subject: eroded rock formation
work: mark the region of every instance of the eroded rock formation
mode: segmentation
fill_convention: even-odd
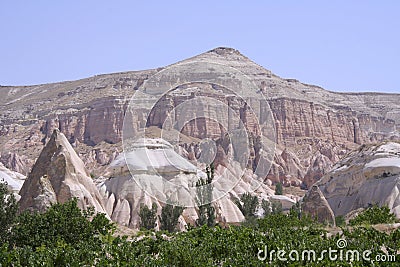
[[[320,189],[336,216],[344,216],[351,212],[360,208],[366,208],[372,204],[387,205],[400,219],[400,143],[388,142],[377,145],[364,145],[359,148],[348,155],[336,164],[333,169],[329,172],[319,181],[315,184]]]
[[[328,223],[335,226],[335,216],[328,202],[322,193],[318,186],[314,185],[305,196],[302,203],[302,210],[304,214],[308,214],[319,222],[324,224]]]
[[[185,159],[177,154],[169,143],[160,139],[147,139],[138,140],[125,155],[121,155],[113,162],[108,170],[108,179],[98,185],[107,211],[112,219],[122,225],[134,228],[139,226],[140,219],[138,213],[141,203],[151,207],[152,203],[157,203],[159,213],[163,204],[163,200],[169,200],[176,203],[189,205],[193,207],[186,208],[182,216],[183,222],[193,224],[197,218],[195,191],[192,186],[199,178],[205,178],[205,174]],[[234,203],[232,198],[239,198],[241,194],[252,191],[260,197],[268,197],[274,193],[268,186],[263,184],[254,191],[252,181],[255,177],[251,170],[243,170],[237,162],[230,166],[218,165],[215,171],[213,196],[221,196],[212,203],[216,209],[217,221],[223,225],[226,224],[239,223],[244,220],[243,215]],[[176,191],[171,187],[171,183],[179,186]],[[226,189],[233,189],[225,193]]]
[[[24,183],[20,191],[21,198],[19,203],[21,210],[37,210],[42,212],[50,205],[57,202],[63,203],[74,197],[78,198],[78,206],[84,210],[89,206],[94,207],[96,212],[106,213],[102,203],[102,198],[99,193],[83,163],[74,150],[64,135],[57,130],[54,131],[40,155]]]

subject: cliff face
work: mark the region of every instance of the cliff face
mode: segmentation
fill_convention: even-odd
[[[317,180],[347,152],[361,144],[387,140],[399,140],[400,116],[400,94],[342,93],[330,92],[318,87],[301,83],[292,79],[283,79],[254,63],[234,49],[218,48],[184,61],[189,62],[207,60],[232,67],[244,73],[259,89],[266,97],[275,122],[277,149],[272,169],[266,179],[297,185],[303,183],[308,186]],[[77,151],[91,172],[98,174],[121,152],[121,142],[124,116],[130,99],[138,88],[153,74],[163,69],[102,75],[76,81],[21,87],[0,87],[0,161],[8,168],[26,174],[32,165],[54,129],[59,129],[67,138]],[[259,99],[242,99],[236,98],[204,85],[194,84],[180,89],[160,100],[155,108],[136,115],[134,123],[161,126],[169,112],[191,96],[187,94],[188,88],[198,87],[205,96],[217,98],[237,112],[248,130],[257,134],[256,119],[262,116],[263,108],[267,103]],[[198,119],[187,124],[181,131],[185,135],[199,138],[210,137],[216,139],[220,138],[226,130],[214,121],[205,119]],[[250,167],[260,157],[256,145],[252,144]],[[246,109],[246,101],[252,101],[259,109],[253,113]],[[238,122],[234,120],[226,122],[233,127]],[[221,149],[227,150],[221,139]],[[182,151],[183,155],[189,151]]]

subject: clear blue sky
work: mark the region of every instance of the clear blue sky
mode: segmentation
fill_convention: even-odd
[[[167,65],[220,46],[234,47],[254,61],[282,77],[298,79],[303,82],[319,85],[332,91],[367,91],[400,92],[400,1],[216,1],[99,1],[49,1],[40,0],[32,1],[0,1],[0,85],[18,85],[35,84],[77,79],[105,73],[153,68]]]

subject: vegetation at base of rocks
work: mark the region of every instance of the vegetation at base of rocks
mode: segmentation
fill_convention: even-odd
[[[267,216],[273,214],[278,214],[283,212],[282,205],[280,201],[276,200],[272,200],[270,201],[263,199],[261,203],[261,207],[263,211],[264,216]]]
[[[103,214],[99,213],[95,215],[93,208],[83,211],[77,206],[77,199],[73,199],[63,204],[54,204],[44,213],[25,211],[17,217],[16,222],[12,229],[9,239],[9,244],[13,246],[28,246],[35,249],[42,246],[50,246],[55,245],[60,242],[73,246],[77,244],[77,241],[89,241],[95,239],[101,235],[105,235],[112,231],[116,227]]]
[[[283,195],[283,187],[281,182],[278,182],[275,187],[275,195]]]
[[[346,222],[344,216],[336,216],[335,218],[335,222],[336,226],[341,227],[342,227],[346,226]]]
[[[263,199],[262,198],[261,207],[263,211],[264,216],[267,216],[271,214],[272,212],[272,210],[270,201]]]
[[[161,212],[161,216],[159,216],[160,226],[160,230],[165,230],[169,232],[175,232],[177,229],[178,220],[184,209],[185,208],[178,205],[178,204],[174,205],[174,204],[167,203],[162,209]]]
[[[365,210],[363,211],[354,218],[349,221],[349,224],[353,226],[357,225],[370,224],[392,223],[396,223],[396,218],[394,214],[390,212],[390,209],[386,206],[379,207],[378,205],[372,205]]]
[[[151,230],[155,228],[156,227],[157,217],[157,204],[155,203],[153,203],[151,209],[146,205],[142,204],[140,206],[139,214],[140,220],[140,224],[141,228],[143,228],[147,230]]]
[[[370,227],[359,226],[342,229],[341,233],[329,234],[324,227],[306,216],[299,216],[296,206],[287,214],[280,213],[268,215],[261,219],[254,218],[256,224],[224,227],[217,226],[212,227],[204,226],[188,228],[186,232],[173,233],[161,231],[155,232],[145,231],[142,235],[128,238],[114,235],[114,225],[107,220],[104,215],[94,215],[92,211],[81,211],[78,207],[75,199],[63,204],[56,204],[43,213],[25,213],[17,216],[8,233],[10,238],[0,240],[0,266],[267,266],[398,266],[400,255],[396,253],[400,246],[400,229],[387,233],[378,231]],[[369,258],[373,260],[379,255],[394,255],[390,261],[382,262],[377,261],[373,262],[362,259],[351,262],[339,257],[333,261],[324,252],[338,249],[338,240],[346,240],[346,250],[356,250],[360,252],[370,250]],[[283,255],[288,260],[282,261],[276,256],[279,249],[288,253],[293,250],[300,252],[313,250],[317,258],[288,258],[288,254]],[[18,240],[12,239],[18,236]],[[321,255],[326,255],[320,259]]]
[[[255,217],[255,213],[259,203],[258,200],[257,196],[253,196],[249,193],[247,192],[243,194],[242,194],[239,201],[239,199],[234,199],[234,202],[238,207],[244,216],[246,220],[248,220]]]
[[[206,225],[211,227],[215,225],[215,220],[216,216],[215,213],[215,209],[212,204],[212,195],[213,187],[212,182],[214,178],[214,165],[212,164],[206,167],[206,171],[207,177],[206,179],[200,178],[196,183],[196,202],[198,209],[198,218],[196,221],[196,226],[201,226]]]
[[[265,251],[294,250],[301,252],[305,250],[314,250],[317,258],[330,249],[337,249],[337,243],[339,239],[346,239],[348,249],[360,251],[371,250],[371,258],[383,253],[380,248],[384,246],[388,254],[393,255],[400,246],[400,228],[390,233],[382,233],[372,228],[358,227],[351,230],[344,229],[343,233],[328,236],[327,231],[319,224],[306,217],[298,218],[295,212],[287,215],[281,213],[268,215],[262,219],[256,219],[258,224],[251,226],[231,226],[224,228],[219,226],[211,227],[206,226],[191,228],[184,232],[171,233],[159,232],[154,233],[149,232],[132,240],[112,235],[112,229],[96,223],[90,232],[97,229],[92,237],[84,235],[83,239],[77,235],[74,240],[70,240],[68,236],[60,235],[55,240],[53,235],[44,235],[41,239],[41,245],[20,244],[16,243],[11,246],[7,243],[0,244],[0,266],[7,266],[264,266],[268,263],[273,266],[397,266],[400,255],[396,256],[396,262],[374,263],[362,260],[349,262],[344,259],[333,261],[326,257],[320,260],[304,259],[281,261],[276,255],[263,260]],[[43,216],[50,217],[57,221],[67,221],[62,219],[66,213],[53,213],[49,216],[47,211]],[[86,232],[79,224],[73,223],[69,231],[76,233],[80,231]],[[73,221],[80,221],[84,215],[73,212],[68,218]],[[75,202],[64,204],[68,207],[64,210],[70,210]],[[44,228],[51,226],[40,225]],[[57,207],[63,209],[62,204]],[[30,227],[39,226],[35,224]]]
[[[299,201],[297,201],[291,208],[289,212],[294,216],[300,219],[301,218],[302,212],[301,205]]]
[[[14,222],[15,221],[18,210],[18,205],[16,200],[13,194],[8,192],[7,183],[4,183],[0,182],[0,240],[6,240],[10,233],[10,229]]]

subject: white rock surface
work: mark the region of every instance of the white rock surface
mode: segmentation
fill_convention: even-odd
[[[273,195],[271,196],[270,197],[270,201],[278,201],[282,204],[282,208],[284,211],[291,210],[289,209],[293,207],[292,206],[296,204],[296,201],[294,199],[287,197],[289,196],[281,195]]]
[[[353,152],[336,164],[332,171],[326,174],[317,184],[324,195],[336,216],[345,215],[352,211],[360,208],[364,208],[371,204],[387,205],[396,216],[400,219],[400,143],[390,142],[378,145],[371,145],[361,146],[358,150]]]
[[[137,143],[133,143],[126,155],[126,160],[122,154],[112,162],[108,171],[110,178],[102,182],[98,185],[100,193],[102,194],[106,209],[111,218],[118,223],[131,228],[139,227],[140,220],[138,213],[141,203],[151,206],[153,202],[157,204],[159,214],[164,201],[168,199],[180,203],[189,203],[192,207],[186,208],[182,216],[185,222],[193,224],[197,218],[197,212],[193,207],[196,206],[196,192],[193,186],[200,177],[205,179],[205,173],[201,171],[195,166],[174,151],[172,145],[161,139],[140,139]],[[233,162],[229,168],[219,165],[215,170],[213,195],[216,200],[213,202],[217,215],[217,221],[223,224],[238,223],[244,220],[243,215],[234,203],[232,198],[239,198],[244,192],[253,192],[259,196],[272,196],[274,191],[264,184],[257,188],[254,184],[254,174],[248,170],[243,171],[238,162]],[[180,228],[184,229],[184,224],[180,223]],[[151,196],[144,192],[151,192]]]
[[[6,182],[9,190],[14,193],[19,193],[20,190],[23,184],[26,177],[23,175],[17,172],[12,171],[8,169],[1,163],[0,164],[0,182]]]

